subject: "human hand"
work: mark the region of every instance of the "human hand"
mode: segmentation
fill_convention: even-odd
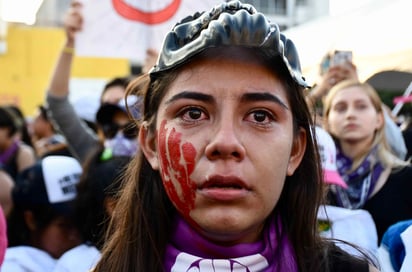
[[[83,23],[83,16],[81,12],[82,5],[83,4],[78,1],[73,1],[70,7],[66,13],[64,17],[64,28],[66,33],[67,45],[68,46],[72,46],[74,45],[75,37],[76,32],[80,31],[82,29]]]
[[[340,65],[331,66],[321,78],[318,82],[317,86],[314,90],[316,96],[321,97],[325,96],[332,87],[341,81],[350,79],[354,80],[358,80],[358,75],[356,66],[351,62],[347,62]]]
[[[327,77],[325,79],[329,85],[330,88],[341,81],[350,79],[353,80],[358,80],[357,68],[356,67],[352,62],[346,62],[346,63],[339,65],[337,65],[330,67],[328,71],[325,76]]]

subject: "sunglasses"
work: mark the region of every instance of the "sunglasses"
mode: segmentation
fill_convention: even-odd
[[[128,122],[127,124],[121,125],[114,123],[106,124],[102,126],[104,136],[108,139],[113,139],[120,130],[126,139],[133,139],[137,136],[138,132],[138,128],[134,122]]]

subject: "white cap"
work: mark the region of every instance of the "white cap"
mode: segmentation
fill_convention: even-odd
[[[79,182],[79,178],[82,172],[81,166],[77,160],[71,157],[63,156],[46,156],[42,162],[42,167],[44,179],[45,186],[48,197],[49,203],[57,203],[69,201],[74,199],[77,195],[76,184]]]
[[[347,185],[340,175],[337,170],[336,163],[336,147],[331,135],[322,128],[316,125],[316,130],[315,132],[322,164],[323,175],[324,177],[324,181],[329,184],[334,184],[345,188],[349,187]]]

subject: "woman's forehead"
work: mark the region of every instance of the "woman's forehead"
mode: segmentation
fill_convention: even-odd
[[[180,69],[176,77],[169,86],[168,91],[172,90],[176,92],[176,88],[182,91],[187,91],[200,90],[207,92],[214,90],[220,91],[219,96],[235,98],[237,96],[231,88],[236,88],[237,91],[242,90],[245,92],[259,92],[276,93],[280,92],[282,93],[286,91],[282,80],[278,75],[256,58],[245,59],[244,55],[239,58],[233,57],[233,55],[227,56],[215,56],[211,58],[204,57],[198,58],[187,64]],[[169,91],[166,96],[171,96]]]
[[[343,88],[340,90],[338,90],[332,98],[331,102],[334,104],[340,101],[359,100],[366,100],[371,102],[371,98],[367,92],[365,92],[363,88],[359,86],[350,86],[352,87]]]

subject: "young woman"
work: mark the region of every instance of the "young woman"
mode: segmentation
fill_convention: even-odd
[[[7,220],[8,247],[2,267],[2,271],[33,272],[53,271],[57,261],[63,253],[77,245],[81,242],[80,236],[72,218],[73,213],[72,202],[76,195],[76,185],[82,170],[76,159],[66,156],[47,156],[19,174],[12,192],[13,206]]]
[[[210,11],[185,18],[167,35],[157,63],[148,75],[141,77],[130,85],[130,91],[143,91],[145,99],[143,120],[139,134],[139,143],[142,151],[131,164],[120,199],[114,211],[113,233],[103,251],[102,258],[94,271],[369,271],[368,261],[355,259],[319,237],[317,226],[317,210],[322,198],[321,170],[315,144],[310,132],[313,128],[310,115],[303,93],[306,84],[300,74],[299,60],[293,43],[279,32],[279,28],[251,6],[235,1],[218,5]]]
[[[353,81],[343,81],[330,90],[324,101],[324,109],[325,127],[334,138],[337,145],[337,165],[340,174],[348,185],[348,189],[344,190],[336,187],[333,194],[333,199],[336,205],[352,209],[362,208],[370,212],[376,224],[379,242],[387,228],[398,221],[412,218],[412,199],[410,195],[412,188],[412,169],[409,162],[402,160],[391,151],[385,137],[385,124],[382,103],[376,91],[369,84]]]

